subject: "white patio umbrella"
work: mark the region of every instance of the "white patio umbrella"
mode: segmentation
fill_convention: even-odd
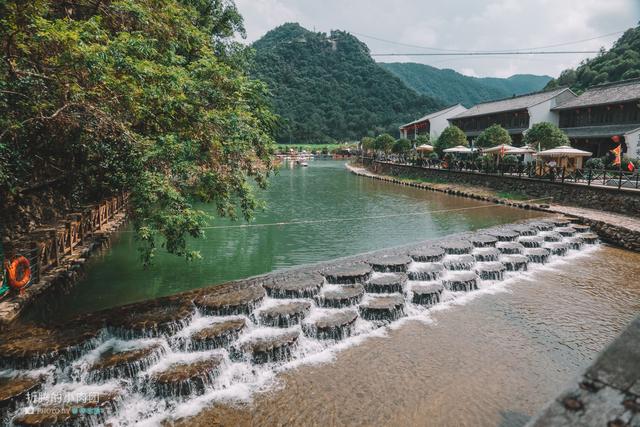
[[[538,152],[534,155],[541,157],[554,157],[558,158],[573,157],[590,157],[593,153],[586,151],[577,149],[570,146],[560,146],[555,148]]]
[[[432,152],[434,149],[435,148],[431,145],[427,144],[422,144],[416,148],[416,151],[421,152]]]
[[[536,150],[532,148],[526,146],[524,147],[514,147],[507,153],[517,155],[524,154],[532,154],[536,153]]]
[[[459,145],[448,149],[444,149],[443,152],[448,153],[455,153],[468,154],[472,152],[472,150],[465,146]]]
[[[486,154],[493,153],[500,153],[503,149],[505,153],[511,153],[513,149],[514,150],[517,148],[510,145],[504,144],[500,144],[500,145],[489,148],[483,149],[482,153]]]

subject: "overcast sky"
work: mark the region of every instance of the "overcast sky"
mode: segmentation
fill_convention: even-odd
[[[404,44],[442,49],[487,51],[534,48],[587,39],[627,29],[636,25],[640,19],[640,0],[367,0],[235,0],[245,20],[248,42],[254,41],[271,29],[286,22],[297,22],[308,29],[326,32],[337,29],[349,31],[368,45],[372,53],[397,53],[436,52],[431,50],[390,43],[363,36],[369,36]],[[547,74],[555,77],[565,68],[575,66],[583,59],[594,54],[571,54],[567,55],[476,57],[377,57],[377,61],[398,62],[421,62],[440,68],[451,68],[468,75],[506,77],[518,73]],[[551,48],[545,50],[596,50],[603,46],[607,48],[621,35],[617,34],[590,41]]]

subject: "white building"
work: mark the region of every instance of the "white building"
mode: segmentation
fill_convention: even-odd
[[[494,124],[499,124],[509,132],[516,146],[521,145],[523,133],[537,123],[544,122],[549,122],[559,125],[559,114],[554,108],[577,97],[568,87],[553,90],[539,92],[478,104],[463,112],[450,118],[449,122],[463,130],[469,139],[475,138],[484,130]]]
[[[429,135],[430,139],[432,140],[436,139],[449,124],[448,119],[457,115],[467,110],[463,105],[458,104],[447,108],[427,115],[414,121],[401,126],[399,129],[401,138],[415,139],[421,135]]]
[[[640,158],[640,79],[632,79],[613,83],[609,83],[590,87],[581,95],[557,106],[554,110],[560,117],[559,126],[570,138],[572,146],[592,152],[594,157],[600,157],[606,155],[617,146],[621,144],[622,153],[631,158]]]

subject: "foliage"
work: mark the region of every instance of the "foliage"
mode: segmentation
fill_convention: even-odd
[[[367,136],[361,139],[361,146],[363,151],[370,151],[374,149],[375,145],[375,139],[371,137]]]
[[[250,217],[257,205],[250,180],[263,187],[272,168],[270,157],[275,118],[267,106],[265,85],[248,77],[244,71],[251,51],[232,40],[238,34],[243,35],[242,19],[232,2],[221,0],[125,0],[113,1],[77,0],[73,2],[42,0],[27,2],[15,0],[0,3],[0,27],[4,60],[0,66],[0,197],[10,207],[9,199],[23,189],[52,181],[63,182],[58,197],[71,197],[78,206],[124,190],[132,191],[131,213],[144,261],[149,262],[159,242],[171,253],[190,257],[198,255],[188,251],[187,236],[200,237],[207,216],[193,205],[197,202],[214,202],[219,215]]]
[[[505,165],[514,165],[518,164],[518,157],[514,155],[505,155],[501,160],[500,158],[500,162]]]
[[[543,150],[551,149],[559,146],[570,145],[570,142],[566,134],[554,124],[549,122],[541,122],[533,125],[530,129],[526,131],[523,141],[525,144],[537,150],[538,146]]]
[[[442,103],[429,97],[419,95],[373,61],[369,54],[367,46],[351,35],[342,31],[333,31],[329,34],[311,32],[294,23],[288,23],[274,29],[253,44],[256,51],[254,75],[268,83],[272,96],[272,102],[276,112],[282,117],[277,136],[279,142],[299,141],[305,143],[323,143],[338,140],[358,140],[364,136],[373,136],[382,132],[396,133],[399,126],[427,113],[443,107]]]
[[[467,138],[465,134],[461,129],[454,125],[451,125],[446,128],[442,132],[434,143],[434,149],[437,153],[441,155],[444,149],[452,148],[459,145],[468,146]]]
[[[561,86],[568,86],[579,93],[593,85],[610,82],[616,82],[621,80],[640,77],[640,27],[636,27],[626,31],[615,43],[611,49],[607,51],[603,50],[594,58],[583,61],[577,68],[564,70],[557,79],[552,80],[546,85],[549,89]]]
[[[390,152],[392,148],[395,143],[395,139],[389,133],[385,133],[380,135],[375,139],[374,144],[374,150],[381,151],[386,153]]]
[[[410,88],[421,94],[441,100],[448,105],[459,103],[469,107],[478,103],[539,91],[552,79],[548,76],[522,75],[515,75],[508,78],[478,78],[463,75],[451,69],[439,69],[428,65],[415,63],[379,63],[382,67],[398,77]]]
[[[475,145],[478,147],[487,148],[493,147],[504,144],[507,145],[511,145],[512,141],[508,131],[498,124],[493,124],[482,132],[475,141]]]
[[[392,149],[392,152],[398,154],[403,154],[407,153],[412,149],[413,145],[411,141],[407,139],[403,138],[401,138],[394,142]]]
[[[415,140],[417,146],[430,143],[430,135],[424,134],[423,135],[419,135]]]
[[[585,166],[586,168],[595,169],[604,169],[605,167],[605,160],[602,158],[593,157],[595,158],[590,158],[585,162]]]

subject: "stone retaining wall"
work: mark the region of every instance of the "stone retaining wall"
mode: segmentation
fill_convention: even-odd
[[[469,172],[462,172],[430,169],[376,162],[368,167],[375,174],[363,174],[352,168],[352,173],[403,185],[409,185],[427,190],[445,192],[452,195],[461,196],[519,208],[543,211],[562,214],[579,219],[582,224],[589,225],[596,234],[605,242],[629,250],[640,252],[640,230],[628,227],[625,221],[619,221],[613,215],[608,221],[591,218],[587,215],[569,214],[560,210],[550,208],[541,201],[535,203],[527,201],[520,202],[502,198],[481,196],[469,191],[436,188],[427,183],[412,183],[408,184],[400,180],[377,175],[379,173],[391,175],[409,176],[451,180],[452,183],[495,188],[489,185],[484,181],[472,180],[473,176],[498,181],[504,179],[506,183],[503,188],[497,188],[502,191],[521,192],[538,197],[546,197],[550,195],[557,201],[554,191],[561,191],[566,186],[575,193],[565,193],[565,198],[579,197],[580,192],[584,192],[584,198],[592,201],[584,206],[593,209],[603,209],[611,204],[622,204],[621,200],[627,200],[627,204],[640,203],[640,193],[630,190],[604,189],[596,187],[589,187],[573,184],[561,184],[521,178],[490,176]],[[540,187],[532,190],[519,186],[529,186],[533,188],[537,185]],[[588,199],[588,191],[594,191],[592,198]],[[551,193],[545,193],[549,188]]]
[[[0,332],[19,317],[25,309],[47,299],[47,295],[62,292],[77,283],[82,277],[85,264],[92,255],[109,247],[113,236],[126,222],[126,213],[120,213],[104,226],[102,231],[94,233],[91,239],[77,247],[72,255],[62,258],[59,265],[48,271],[40,277],[39,282],[31,285],[21,294],[15,294],[0,301]]]
[[[570,387],[549,403],[545,409],[527,424],[527,427],[604,426],[640,426],[640,317],[636,317],[627,328],[601,353],[593,364]]]
[[[589,208],[595,208],[620,213],[627,215],[640,216],[640,190],[609,188],[567,182],[563,183],[546,181],[519,177],[492,175],[466,171],[454,171],[438,169],[430,169],[406,165],[401,165],[385,162],[373,161],[369,168],[376,173],[390,175],[442,180],[456,184],[462,184],[488,187],[499,191],[523,193],[535,198],[540,197],[553,197],[553,202]]]

